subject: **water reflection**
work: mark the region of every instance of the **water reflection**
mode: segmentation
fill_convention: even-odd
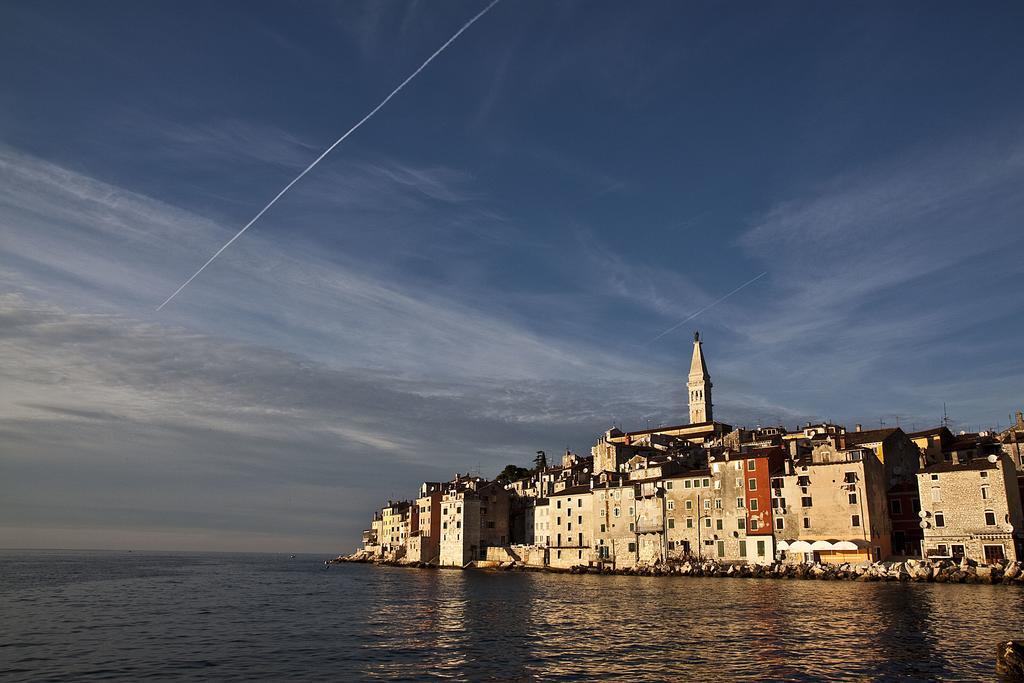
[[[315,562],[248,556],[138,558],[133,556],[14,558],[0,554],[0,661],[0,677],[15,680],[106,677],[134,680],[155,676],[232,679],[330,676],[343,679],[662,680],[671,678],[773,680],[911,678],[991,679],[995,643],[1020,634],[1024,618],[1024,595],[1018,587],[588,576],[412,570],[364,566],[323,567]]]

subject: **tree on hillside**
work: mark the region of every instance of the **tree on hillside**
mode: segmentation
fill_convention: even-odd
[[[531,470],[512,464],[508,464],[497,476],[495,480],[503,484],[525,478],[531,474]]]
[[[542,472],[547,466],[546,453],[542,450],[537,451],[537,455],[534,459],[534,472]]]

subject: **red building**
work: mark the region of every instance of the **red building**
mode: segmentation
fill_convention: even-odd
[[[772,499],[771,478],[783,475],[786,451],[780,446],[744,450],[738,457],[745,459],[743,467],[747,517],[746,528],[746,536],[771,536],[773,532]]]
[[[891,543],[893,556],[921,557],[923,530],[920,525],[921,519],[918,514],[921,509],[918,487],[916,482],[905,482],[892,487],[888,492],[888,510],[892,525]]]

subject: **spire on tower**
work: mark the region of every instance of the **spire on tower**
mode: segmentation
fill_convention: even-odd
[[[694,343],[690,370],[688,378],[690,424],[694,424],[712,421],[712,409],[711,394],[712,384],[703,353],[699,332],[694,333]]]

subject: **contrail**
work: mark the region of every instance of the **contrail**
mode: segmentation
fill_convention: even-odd
[[[229,240],[205,263],[161,304],[154,310],[159,311],[171,301],[215,260],[223,252],[255,223],[292,187],[342,142],[372,117],[464,32],[497,4],[501,0],[492,0],[486,7],[468,21],[431,55],[375,107],[324,151],[304,170],[290,182],[237,233]]]
[[[767,271],[765,271],[731,291],[715,301],[705,306],[653,338],[647,343],[650,344],[673,331],[682,325],[722,302],[767,274]]]

